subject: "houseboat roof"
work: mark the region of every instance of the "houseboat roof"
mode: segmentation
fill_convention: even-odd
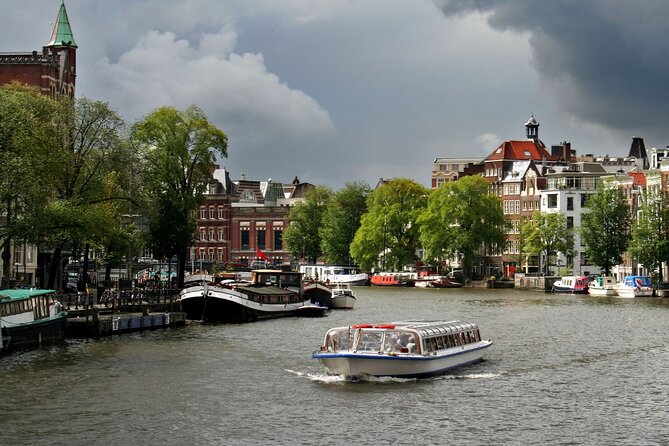
[[[26,299],[32,297],[55,293],[55,290],[41,289],[7,289],[3,290],[0,290],[0,300],[6,300],[4,299],[15,300],[19,300]]]

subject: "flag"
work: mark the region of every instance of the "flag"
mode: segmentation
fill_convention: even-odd
[[[268,260],[267,256],[259,249],[261,248],[257,248],[257,257],[258,257],[263,260],[266,261]]]

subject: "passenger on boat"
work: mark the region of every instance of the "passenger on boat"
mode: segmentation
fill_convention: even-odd
[[[416,347],[415,338],[412,336],[411,336],[408,341],[407,346],[409,353],[411,353],[415,351]]]

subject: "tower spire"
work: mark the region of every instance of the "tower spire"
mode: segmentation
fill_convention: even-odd
[[[46,45],[49,47],[57,47],[68,46],[73,48],[77,48],[77,45],[74,39],[73,35],[65,7],[64,0],[63,0],[60,7],[57,19],[52,32],[50,42]]]

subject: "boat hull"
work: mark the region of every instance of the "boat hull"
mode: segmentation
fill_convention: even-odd
[[[332,295],[332,289],[324,284],[318,283],[310,283],[305,285],[304,286],[304,295],[309,298],[310,302],[314,304],[322,305],[327,307],[331,307]]]
[[[331,308],[336,309],[351,309],[355,306],[356,298],[352,296],[339,296],[333,296],[331,303]]]
[[[442,355],[415,355],[361,354],[348,352],[336,353],[315,353],[312,357],[319,360],[324,367],[332,374],[356,378],[371,376],[378,377],[421,378],[441,375],[451,370],[481,361],[486,349],[492,345],[492,341],[481,341],[466,348],[458,347],[446,350]]]
[[[589,294],[595,296],[613,296],[617,295],[617,293],[615,289],[611,288],[595,288],[591,287],[587,290]]]
[[[638,289],[626,287],[620,287],[616,289],[616,291],[618,296],[622,298],[650,297],[654,294],[652,288],[646,289]]]
[[[251,300],[246,294],[235,290],[212,286],[199,286],[183,289],[180,300],[182,309],[186,314],[186,319],[210,322],[219,322],[234,323],[253,322],[258,320],[291,316],[295,316],[299,308],[309,302],[309,300],[291,303],[264,303]]]
[[[40,346],[51,345],[59,343],[64,341],[67,324],[67,312],[61,312],[60,314],[33,322],[14,325],[2,326],[2,343],[0,350],[3,353],[8,353],[12,351],[33,348]]]

